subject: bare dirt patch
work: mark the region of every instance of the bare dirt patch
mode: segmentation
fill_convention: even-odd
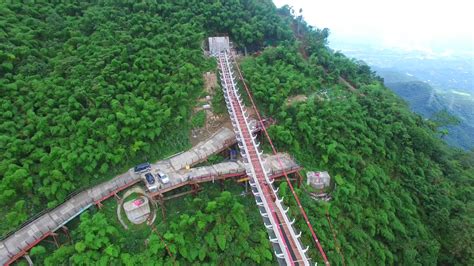
[[[355,87],[354,89],[354,86],[351,85],[348,81],[341,77],[339,77],[339,82],[345,85],[349,90],[353,92],[357,91]]]
[[[208,72],[203,74],[204,82],[204,86],[205,90],[209,95],[213,95],[214,94],[214,90],[218,87],[217,78],[217,77],[216,73],[212,72]]]
[[[211,110],[206,110],[206,122],[204,127],[192,129],[190,139],[193,146],[202,141],[206,139],[221,128],[226,127],[232,129],[232,125],[228,114],[219,115],[215,115]]]
[[[286,103],[287,106],[291,105],[295,103],[302,102],[306,101],[308,98],[306,95],[302,94],[298,95],[297,95],[287,98]]]
[[[192,145],[194,145],[206,139],[218,130],[223,127],[227,127],[232,129],[232,125],[228,114],[226,113],[219,115],[214,113],[212,109],[212,98],[214,97],[216,89],[220,89],[217,81],[217,77],[216,73],[212,72],[208,72],[203,74],[204,84],[204,88],[206,92],[206,97],[198,99],[199,105],[193,109],[194,113],[199,111],[204,110],[206,114],[206,118],[205,125],[199,128],[195,128],[191,130],[190,140]]]

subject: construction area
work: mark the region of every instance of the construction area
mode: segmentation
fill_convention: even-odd
[[[55,235],[56,231],[63,229],[66,224],[93,205],[101,207],[103,201],[111,197],[119,198],[118,193],[142,182],[146,187],[146,191],[132,200],[120,204],[129,220],[136,224],[146,222],[156,208],[150,208],[150,201],[163,201],[199,191],[199,184],[205,182],[214,182],[218,180],[233,179],[239,182],[248,182],[267,231],[279,265],[310,265],[310,259],[306,254],[309,248],[304,246],[300,240],[301,232],[292,226],[295,221],[289,217],[288,208],[284,206],[274,182],[278,178],[286,179],[312,235],[314,241],[326,265],[330,265],[325,254],[291,184],[289,175],[295,174],[299,185],[303,181],[298,171],[302,169],[290,155],[276,151],[266,131],[265,124],[256,107],[242,77],[227,37],[210,37],[209,42],[210,55],[217,59],[221,85],[233,129],[222,127],[207,138],[201,141],[189,150],[160,161],[147,165],[143,170],[136,167],[110,180],[76,194],[55,208],[42,213],[24,223],[21,227],[7,235],[0,242],[0,264],[9,265],[24,256],[29,260],[28,251],[44,239]],[[213,155],[224,152],[236,152],[240,153],[237,159],[206,166],[194,167]],[[252,103],[256,118],[250,117],[240,95],[234,72],[235,66]],[[257,134],[266,137],[273,150],[273,154],[263,154]],[[320,180],[318,175],[317,184],[323,188],[329,179]],[[184,187],[191,188],[187,191],[173,194],[175,190]]]

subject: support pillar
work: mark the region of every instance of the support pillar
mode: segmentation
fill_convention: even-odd
[[[190,184],[192,188],[192,193],[195,197],[199,191],[200,186],[196,183],[192,183]]]
[[[164,221],[166,221],[166,211],[165,202],[162,194],[161,193],[158,197],[158,200],[157,200],[160,206],[162,213],[163,222]]]
[[[115,191],[114,193],[114,197],[118,200],[116,201],[120,201],[121,200],[120,195],[119,197]]]
[[[69,233],[69,229],[65,226],[63,225],[61,228],[64,233],[68,239],[70,244],[71,242],[72,244],[72,239]]]
[[[59,248],[58,235],[57,233],[53,232],[52,231],[51,235],[53,238],[55,244],[57,248]]]
[[[222,178],[221,180],[219,180],[220,187],[221,191],[224,191],[225,188],[224,181]]]
[[[95,203],[100,210],[103,206],[103,205],[100,201],[99,201],[95,202]]]
[[[34,265],[32,260],[28,254],[25,254],[24,257],[27,261],[29,266],[33,266]]]

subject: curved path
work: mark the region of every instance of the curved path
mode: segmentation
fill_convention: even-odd
[[[245,164],[241,161],[231,162],[225,162],[207,166],[198,167],[187,170],[181,170],[168,173],[170,179],[169,183],[165,185],[161,184],[157,192],[151,193],[152,198],[153,197],[160,195],[186,185],[208,182],[214,182],[214,181],[247,176]],[[288,154],[282,153],[275,155],[262,155],[266,169],[269,169],[269,175],[274,178],[277,178],[283,176],[283,172],[290,174],[299,171],[301,168]],[[283,162],[283,166],[279,165],[278,158]]]
[[[0,264],[4,265],[8,265],[26,254],[28,250],[45,238],[51,235],[57,230],[94,204],[99,204],[104,200],[114,195],[120,191],[137,183],[141,180],[140,176],[133,173],[133,168],[129,171],[94,187],[83,191],[75,195],[60,205],[25,223],[15,231],[6,235],[0,243]],[[190,150],[167,159],[152,164],[152,168],[157,168],[166,172],[175,172],[183,168],[188,165],[191,166],[206,160],[209,156],[215,154],[236,143],[235,135],[233,131],[227,128],[223,128],[204,141],[199,143]]]

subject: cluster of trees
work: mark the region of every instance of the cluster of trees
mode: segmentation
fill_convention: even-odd
[[[252,71],[253,75],[246,75],[246,77],[252,85],[252,90],[254,97],[258,100],[262,107],[263,111],[275,112],[278,108],[284,105],[288,97],[300,94],[310,95],[323,85],[325,77],[323,68],[312,68],[302,57],[299,53],[296,45],[290,46],[280,46],[268,48],[259,56],[255,58],[249,58],[241,63],[245,73]]]
[[[267,45],[271,45],[286,41],[293,39],[293,33],[289,25],[289,17],[279,15],[274,4],[270,1],[244,0],[221,0],[217,1],[209,0],[204,1],[200,0],[176,1],[169,0],[161,1],[145,1],[138,3],[135,1],[119,0],[121,1],[109,1],[99,2],[99,6],[112,6],[124,9],[129,12],[154,14],[167,21],[171,22],[175,25],[189,24],[195,26],[195,32],[201,32],[206,33],[206,37],[213,35],[228,35],[234,43],[235,47],[242,50],[255,51]],[[176,35],[175,40],[179,42],[186,42],[186,40]]]
[[[194,197],[190,196],[184,199],[179,199],[182,203],[183,212],[179,214],[169,215],[165,221],[158,219],[156,232],[147,230],[148,234],[145,240],[134,244],[134,248],[130,248],[130,239],[127,235],[131,232],[120,233],[120,225],[101,211],[97,212],[89,211],[81,215],[79,226],[72,232],[74,243],[63,245],[49,254],[44,246],[37,246],[31,252],[34,259],[38,261],[42,259],[46,265],[62,265],[66,264],[83,265],[97,264],[102,265],[174,265],[178,264],[209,265],[230,265],[269,264],[273,259],[272,249],[264,227],[260,225],[261,221],[257,209],[253,208],[249,210],[243,205],[253,201],[234,195],[229,191],[221,192],[213,191],[213,197]],[[114,207],[109,206],[113,213]]]
[[[211,34],[224,34],[229,36],[236,46],[238,48],[249,51],[255,51],[267,45],[272,45],[284,41],[290,40],[294,37],[291,29],[288,25],[288,19],[278,15],[277,10],[273,3],[269,1],[244,0],[238,1],[208,1],[192,0],[190,1],[185,1],[181,4],[177,4],[173,5],[173,10],[187,10],[182,13],[188,13],[191,19],[197,23],[201,23],[206,31]]]
[[[82,1],[69,3],[1,3],[0,8],[0,60],[0,85],[3,89],[0,103],[2,122],[0,126],[0,201],[4,203],[0,210],[8,219],[0,225],[0,232],[5,233],[45,206],[52,207],[63,201],[72,190],[91,184],[103,177],[122,170],[140,160],[156,158],[163,154],[181,149],[187,144],[186,129],[190,127],[189,114],[195,98],[202,90],[202,73],[216,65],[210,60],[203,60],[202,43],[207,35],[228,33],[238,47],[253,49],[291,38],[291,31],[270,1],[207,1],[165,1],[158,3],[154,1]]]
[[[121,251],[119,242],[120,236],[116,227],[110,224],[103,213],[97,213],[93,215],[89,212],[84,212],[80,218],[80,223],[77,229],[72,233],[75,240],[75,244],[63,245],[52,253],[48,255],[44,262],[47,265],[58,265],[70,263],[77,265],[91,265],[97,263],[100,265],[115,265],[120,261],[119,256]],[[37,256],[46,255],[46,252],[33,252]],[[153,237],[150,241],[153,243],[157,242],[157,239]],[[33,249],[45,249],[41,246],[38,246]]]
[[[208,36],[227,33],[240,49],[256,50],[265,45],[291,39],[292,31],[270,1],[157,1],[91,1],[55,3],[31,2],[27,3],[5,2],[0,4],[0,85],[2,87],[0,103],[0,194],[0,214],[6,218],[0,225],[0,234],[4,234],[47,206],[52,207],[62,202],[73,191],[99,182],[143,160],[152,160],[185,148],[188,144],[188,129],[203,124],[202,113],[190,120],[190,114],[196,98],[202,91],[202,74],[216,65],[202,56],[203,41]],[[87,244],[59,251],[68,256],[76,252],[90,255]],[[111,231],[107,236],[113,244],[118,237]],[[92,223],[101,225],[103,218],[94,217]],[[88,238],[78,233],[75,238]],[[76,263],[85,263],[78,256]],[[255,262],[258,256],[256,252],[252,257]],[[90,223],[86,216],[83,223]],[[267,261],[269,252],[264,252]]]
[[[302,189],[299,193],[331,261],[338,266],[342,261],[335,247],[339,243],[347,263],[356,265],[405,264],[474,264],[472,192],[474,154],[451,150],[439,138],[433,124],[409,112],[407,106],[385,88],[366,65],[327,48],[328,31],[310,27],[288,7],[277,10],[270,0],[212,1],[85,1],[66,3],[20,3],[6,2],[0,4],[0,111],[0,214],[6,218],[0,225],[0,233],[6,232],[46,205],[54,206],[75,189],[127,168],[139,160],[156,158],[187,146],[187,129],[202,122],[200,116],[190,122],[190,112],[196,98],[202,91],[202,74],[216,65],[202,56],[203,41],[208,35],[228,34],[237,47],[250,51],[268,46],[261,55],[244,59],[242,68],[261,110],[279,122],[269,130],[279,148],[292,154],[307,168],[329,170],[337,185],[330,203],[315,203]],[[131,246],[127,234],[118,233],[110,217],[99,214],[83,214],[79,227],[73,230],[74,244],[62,247],[49,256],[40,246],[31,252],[48,264],[120,264],[129,265],[155,263],[172,264],[174,260],[187,264],[266,264],[273,259],[270,245],[253,201],[242,201],[225,193],[212,198],[196,199],[183,204],[187,211],[158,226],[175,259],[169,257],[159,237],[151,235],[146,245]],[[299,229],[304,230],[304,241],[309,244],[309,234],[299,214],[295,213]],[[308,99],[289,105],[284,102],[297,94],[307,95]],[[350,92],[340,81],[341,76],[358,89],[359,93]],[[327,210],[337,234],[335,241],[325,215]],[[315,261],[321,260],[313,248],[310,254]],[[294,202],[287,196],[287,204],[293,206]],[[289,191],[282,187],[282,195]]]
[[[460,264],[467,265],[473,263],[474,249],[468,244],[474,241],[472,202],[474,167],[474,154],[451,149],[440,139],[433,122],[425,120],[409,111],[408,106],[381,84],[379,79],[363,66],[325,49],[331,66],[317,58],[320,54],[308,54],[308,59],[304,60],[299,50],[293,46],[269,47],[258,57],[244,59],[241,66],[261,110],[279,121],[268,130],[280,150],[286,150],[296,157],[301,164],[308,168],[328,170],[335,179],[336,187],[330,203],[317,203],[301,190],[302,203],[307,209],[330,259],[336,264],[342,264],[342,259],[335,246],[339,242],[347,263],[354,264],[400,264],[407,265]],[[298,228],[306,230],[305,243],[310,243],[310,235],[294,201],[287,201],[298,220]],[[357,83],[358,93],[354,93],[340,84],[334,73],[348,77]],[[283,103],[287,98],[302,92],[309,96],[307,100],[289,105]],[[327,210],[338,234],[335,240],[326,219]],[[293,198],[284,186],[281,191],[287,200]],[[321,257],[313,250],[311,254],[313,258]]]
[[[23,4],[12,2],[0,3],[0,59],[0,85],[1,89],[0,114],[2,121],[0,129],[0,213],[8,218],[0,226],[2,234],[22,222],[31,214],[48,206],[54,206],[63,201],[71,191],[128,168],[139,160],[154,159],[164,154],[175,152],[188,144],[187,133],[190,111],[203,86],[202,73],[214,65],[212,61],[203,59],[201,45],[204,35],[200,27],[191,23],[180,23],[166,19],[146,10],[135,11],[138,7],[125,8],[119,3],[96,3],[91,2],[67,3],[35,3]]]

